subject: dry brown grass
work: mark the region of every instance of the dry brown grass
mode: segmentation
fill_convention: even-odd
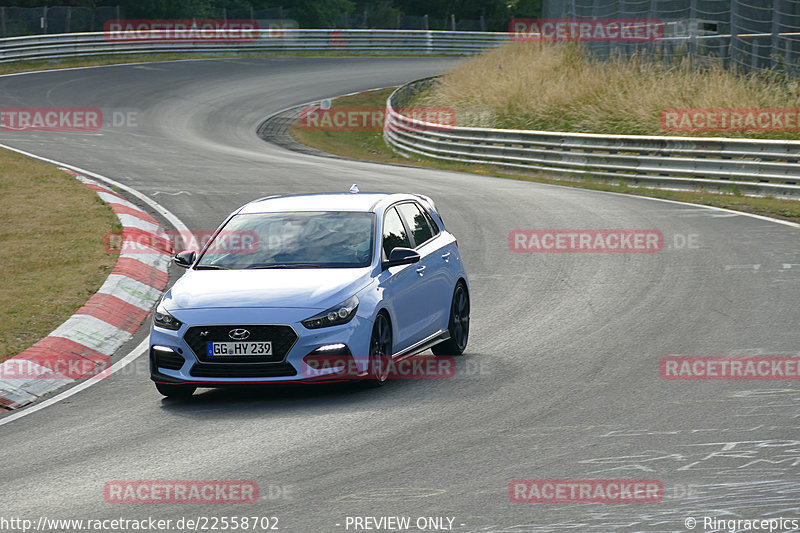
[[[600,62],[589,60],[576,45],[542,45],[538,43],[512,43],[498,49],[464,60],[442,78],[418,104],[455,108],[458,124],[483,127],[620,134],[669,135],[660,128],[660,112],[666,108],[800,108],[800,82],[785,79],[775,73],[756,76],[739,76],[712,65],[701,71],[689,68],[688,62],[670,66],[663,63],[632,58]],[[725,136],[800,139],[799,133],[765,133],[744,135],[733,131]],[[719,133],[706,133],[701,135],[724,136]]]
[[[21,352],[48,334],[86,302],[105,280],[117,257],[104,251],[103,235],[117,224],[112,211],[95,193],[60,169],[2,149],[0,153],[0,263],[4,272],[0,278],[0,361]]]

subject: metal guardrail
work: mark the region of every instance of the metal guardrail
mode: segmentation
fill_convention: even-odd
[[[406,157],[418,156],[449,161],[495,165],[503,167],[595,177],[637,183],[645,182],[650,186],[676,188],[697,188],[704,187],[757,195],[800,195],[800,141],[734,139],[694,137],[613,135],[459,127],[424,122],[404,115],[397,110],[407,106],[412,98],[431,84],[436,78],[427,78],[401,86],[387,99],[384,138],[395,151]]]
[[[513,37],[507,32],[469,32],[465,31],[352,29],[286,29],[254,29],[252,38],[224,39],[225,30],[201,30],[203,37],[197,38],[198,31],[186,30],[183,34],[173,29],[171,34],[164,30],[149,30],[150,39],[132,37],[126,40],[105,32],[52,34],[6,38],[0,39],[0,62],[34,59],[54,59],[92,55],[191,52],[213,53],[250,52],[282,53],[329,52],[382,54],[412,54],[463,55],[474,54],[510,41]],[[707,36],[678,36],[666,37],[656,44],[670,46],[697,41],[730,39],[730,35],[711,35]],[[741,34],[738,39],[761,37],[769,34]],[[797,33],[779,33],[779,38],[797,36]]]
[[[326,30],[290,29],[258,29],[253,38],[225,40],[219,33],[225,30],[207,32],[208,42],[191,38],[155,38],[147,40],[113,38],[104,32],[78,33],[18,37],[0,39],[0,62],[34,59],[50,59],[91,55],[181,52],[223,53],[228,52],[266,52],[283,53],[330,52],[385,54],[430,54],[461,55],[478,53],[488,48],[495,47],[511,39],[508,33],[408,30]]]

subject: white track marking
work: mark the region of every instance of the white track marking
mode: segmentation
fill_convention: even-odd
[[[0,426],[4,425],[68,398],[77,393],[93,385],[102,381],[102,379],[87,379],[81,383],[67,390],[41,402],[34,404],[30,407],[14,412],[4,418],[0,419]],[[149,342],[149,336],[124,357],[112,365],[104,374],[110,375],[131,363],[143,353],[145,353]]]
[[[648,200],[668,203],[696,208],[699,208],[749,217],[755,219],[767,221],[796,228],[800,228],[800,223],[797,223],[767,216],[718,207],[673,200],[638,195],[634,192],[630,193],[624,193],[609,191],[604,191],[589,189],[584,189],[577,187],[571,187],[567,185],[563,185],[546,183],[540,183],[540,185],[546,185],[561,188],[565,188],[573,190],[579,189],[602,194],[614,195],[618,195],[626,197],[633,197]]]
[[[28,71],[15,73],[11,73],[0,75],[0,78],[7,77],[13,77],[27,75],[32,75],[41,73],[70,71],[113,67],[117,67],[143,65],[147,65],[155,63],[177,63],[197,61],[216,61],[228,59],[229,58],[192,58],[188,59],[136,62],[86,66],[78,67],[56,68],[52,69]]]

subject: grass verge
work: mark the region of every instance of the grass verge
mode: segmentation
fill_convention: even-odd
[[[396,163],[407,163],[408,160],[393,153],[384,143],[381,130],[363,131],[336,131],[307,127],[302,120],[293,124],[290,129],[291,136],[299,142],[333,154],[351,158]],[[387,97],[393,92],[395,88],[387,88],[353,95],[336,99],[332,103],[332,110],[343,108],[372,109],[379,111],[384,110]]]
[[[103,234],[113,229],[121,229],[111,209],[100,200],[96,193],[69,175],[55,167],[6,150],[0,150],[0,262],[4,271],[0,281],[0,361],[20,353],[47,335],[83,305],[105,280],[118,256],[105,252],[103,244]]]
[[[421,166],[445,170],[469,172],[489,176],[522,180],[645,196],[732,209],[779,218],[800,223],[800,201],[763,197],[749,197],[733,193],[727,194],[703,191],[673,191],[632,187],[623,183],[611,183],[588,176],[572,179],[556,179],[541,173],[529,173],[512,171],[491,165],[471,165],[439,161],[427,158],[412,160],[397,155],[383,142],[382,131],[331,131],[303,128],[299,122],[290,127],[290,134],[299,142],[326,152],[346,157],[390,163],[397,163]],[[393,89],[383,89],[340,98],[332,101],[332,108],[372,108],[383,109],[386,99]]]

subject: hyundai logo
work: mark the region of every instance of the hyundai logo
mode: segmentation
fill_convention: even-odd
[[[249,330],[245,329],[232,329],[229,333],[229,337],[234,340],[245,340],[249,338],[250,334]]]

